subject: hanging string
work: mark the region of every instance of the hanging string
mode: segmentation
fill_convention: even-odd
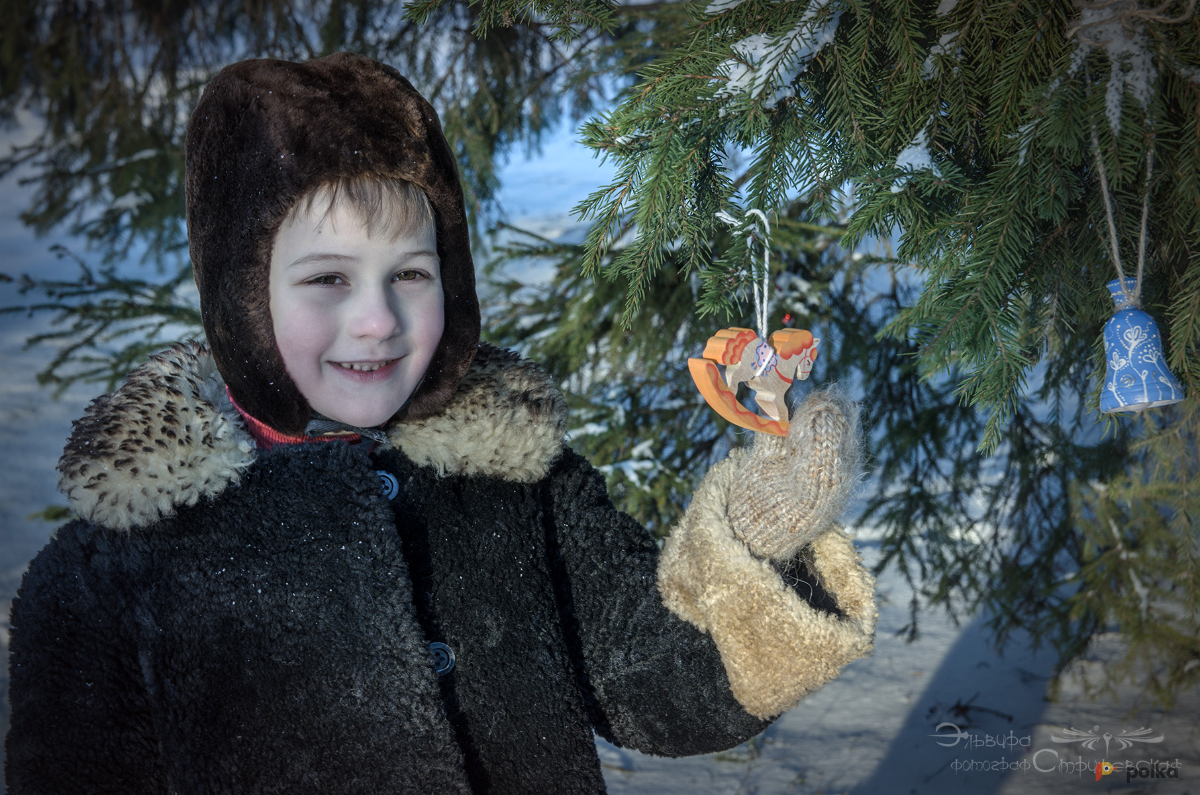
[[[1147,234],[1147,229],[1151,179],[1152,175],[1154,151],[1152,143],[1147,149],[1146,160],[1146,185],[1143,203],[1139,244],[1138,263],[1135,292],[1135,296],[1140,302],[1140,292],[1142,281],[1145,253],[1145,245]]]
[[[747,210],[740,222],[724,211],[719,211],[715,216],[738,232],[749,227],[746,237],[747,257],[751,261],[752,287],[758,336],[761,342],[766,342],[770,299],[769,293],[770,283],[769,250],[770,226],[765,214],[757,209]],[[761,237],[763,252],[761,292],[757,281],[753,279],[754,263],[752,247],[754,240],[759,238],[759,226],[762,230]],[[769,357],[764,359],[755,373],[755,377],[760,376],[770,362]],[[751,216],[756,217],[754,222],[750,221]]]
[[[746,212],[747,217],[753,215],[757,217],[764,230],[762,242],[763,250],[763,258],[761,296],[757,284],[752,285],[754,294],[756,319],[758,326],[758,333],[760,340],[766,341],[769,298],[769,248],[770,226],[765,215],[759,209],[752,209]],[[748,255],[752,256],[751,247],[752,239],[758,235],[753,234],[747,237],[747,249]]]
[[[1112,251],[1112,259],[1118,275],[1119,285],[1127,303],[1133,307],[1140,307],[1140,293],[1144,268],[1144,259],[1150,196],[1150,184],[1153,166],[1153,146],[1148,147],[1146,166],[1146,185],[1143,202],[1138,254],[1137,272],[1134,290],[1131,297],[1126,286],[1126,279],[1120,261],[1117,235],[1110,198],[1107,179],[1097,133],[1094,124],[1091,129],[1093,151],[1097,164],[1109,231]]]

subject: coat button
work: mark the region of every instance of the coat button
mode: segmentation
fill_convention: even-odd
[[[389,472],[382,470],[377,470],[377,474],[380,479],[382,492],[386,499],[391,500],[395,499],[399,492],[399,484],[397,478]]]
[[[436,672],[439,676],[443,676],[449,673],[455,667],[455,657],[453,651],[447,644],[439,642],[432,642],[429,646],[431,652],[434,658]]]

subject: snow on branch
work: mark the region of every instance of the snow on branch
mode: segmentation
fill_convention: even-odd
[[[814,57],[833,40],[842,12],[838,10],[830,12],[821,23],[817,21],[818,15],[829,4],[829,0],[812,0],[796,26],[778,38],[767,34],[753,34],[732,45],[735,57],[724,61],[718,66],[717,73],[728,80],[716,93],[718,99],[748,96],[753,100],[767,95],[762,104],[765,109],[773,109],[781,101],[795,94],[791,82],[803,72]],[[736,4],[735,0],[718,0],[708,7],[722,6],[721,11]]]
[[[956,30],[943,34],[940,38],[938,44],[932,46],[922,66],[922,79],[932,79],[936,74],[935,56],[947,57],[952,58],[956,61],[961,61],[962,54],[958,39],[960,31]],[[953,71],[957,73],[957,65]]]
[[[705,8],[705,13],[709,15],[715,15],[731,9],[741,4],[745,0],[715,0]]]
[[[928,127],[922,128],[910,144],[899,153],[895,165],[896,169],[905,169],[911,173],[898,178],[891,188],[891,193],[898,193],[903,190],[911,178],[912,174],[924,170],[932,171],[936,176],[941,176],[940,170],[932,158],[928,145]]]
[[[1083,4],[1079,21],[1067,35],[1078,38],[1079,48],[1072,63],[1072,74],[1077,68],[1076,63],[1082,60],[1081,56],[1088,48],[1102,49],[1110,59],[1111,71],[1106,92],[1106,116],[1114,136],[1118,135],[1121,127],[1121,101],[1127,89],[1143,110],[1148,110],[1158,75],[1136,2],[1124,2]]]

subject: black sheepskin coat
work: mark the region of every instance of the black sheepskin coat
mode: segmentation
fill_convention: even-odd
[[[739,745],[766,727],[735,700],[713,639],[668,611],[656,586],[657,546],[638,523],[612,507],[602,475],[562,442],[564,415],[556,389],[512,354],[483,346],[447,415],[367,454],[346,443],[292,445],[256,452],[230,408],[206,350],[192,343],[162,354],[133,374],[124,389],[98,400],[77,426],[61,465],[64,490],[83,519],[64,526],[29,566],[11,615],[11,729],[7,739],[6,782],[12,795],[155,794],[602,793],[605,789],[592,735],[650,754],[682,757]],[[452,671],[438,676],[430,643],[446,643],[456,658]],[[393,499],[382,492],[387,472],[399,487]]]

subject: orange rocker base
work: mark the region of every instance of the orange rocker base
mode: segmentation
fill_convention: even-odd
[[[710,406],[727,421],[750,430],[786,437],[788,425],[784,394],[795,379],[807,380],[817,355],[820,341],[807,330],[783,329],[772,333],[764,343],[753,330],[735,327],[721,330],[708,339],[702,358],[688,358],[689,370],[700,392]],[[770,417],[763,417],[747,409],[736,398],[738,386],[745,381],[754,392],[755,401]]]

